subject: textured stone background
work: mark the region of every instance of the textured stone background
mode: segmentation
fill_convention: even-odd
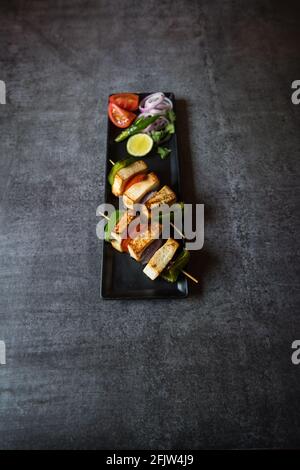
[[[297,1],[146,1],[0,0],[0,79],[6,81],[8,94],[6,106],[0,106],[0,224],[0,338],[7,342],[7,366],[0,366],[0,448],[170,448],[287,447],[300,446],[300,367],[291,365],[291,341],[300,339],[299,298],[299,176],[298,172],[300,108],[291,104],[291,81],[300,78],[300,9]],[[102,301],[99,297],[101,246],[95,236],[95,207],[103,200],[107,94],[120,90],[172,90],[179,99],[179,135],[187,199],[206,203],[206,240],[204,250],[195,256],[193,270],[201,279],[200,287],[185,301],[138,302]]]

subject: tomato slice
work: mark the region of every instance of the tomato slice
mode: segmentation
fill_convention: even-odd
[[[113,103],[109,103],[108,110],[109,117],[113,124],[120,128],[126,128],[135,120],[136,116],[135,114],[129,111],[127,111],[121,108],[117,105]]]
[[[122,250],[127,252],[128,250],[128,245],[131,240],[131,238],[129,237],[127,238],[122,240],[121,245]]]
[[[137,175],[132,177],[127,183],[125,187],[124,192],[133,185],[140,182],[144,180],[146,176],[145,174],[139,174]]]
[[[118,94],[115,94],[110,96],[109,100],[110,102],[115,104],[124,109],[130,111],[134,111],[138,109],[139,100],[139,96],[135,94],[127,93],[122,93]]]
[[[142,224],[138,223],[133,229],[129,224],[128,231],[129,236],[121,241],[121,244],[122,250],[127,252],[128,250],[128,246],[131,240],[132,240],[138,236],[138,235],[142,235],[147,230],[148,226],[148,224]]]

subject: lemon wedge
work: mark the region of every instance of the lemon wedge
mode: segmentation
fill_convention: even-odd
[[[130,137],[127,142],[127,152],[131,155],[135,157],[140,157],[144,156],[150,152],[153,146],[153,140],[149,135],[141,133],[139,133]]]

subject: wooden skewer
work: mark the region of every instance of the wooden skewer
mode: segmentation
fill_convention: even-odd
[[[177,231],[182,238],[185,239],[185,237],[181,231],[171,222],[170,221],[170,225],[175,229],[173,230]]]
[[[199,281],[194,277],[190,274],[184,270],[181,270],[182,273],[187,277],[197,284],[198,284]]]
[[[181,271],[183,274],[194,282],[198,284],[199,281],[194,277],[190,274],[184,270],[181,270]],[[101,215],[104,218],[109,221],[111,219],[103,213],[102,212],[98,212],[100,216]]]
[[[112,165],[115,165],[115,161],[114,163],[110,158],[109,161]]]
[[[99,211],[98,214],[99,212],[99,216],[100,215],[104,218],[109,221],[111,219],[103,213]]]

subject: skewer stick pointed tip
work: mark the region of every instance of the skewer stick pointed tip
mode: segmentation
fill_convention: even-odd
[[[101,216],[107,220],[111,220],[110,219],[108,216],[101,212],[98,212],[100,216]]]
[[[184,270],[180,271],[187,277],[197,284],[200,282],[193,276]]]

